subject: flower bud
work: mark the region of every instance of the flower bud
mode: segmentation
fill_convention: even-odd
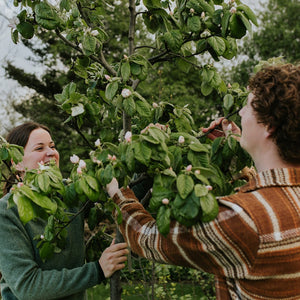
[[[81,167],[77,167],[77,174],[81,175],[82,174],[82,170]]]
[[[74,164],[75,164],[79,162],[79,157],[77,155],[73,154],[70,158],[70,161]]]
[[[98,30],[92,30],[91,33],[92,36],[96,36],[100,34],[99,33]]]
[[[206,186],[207,190],[211,191],[213,189],[212,186],[208,185]]]
[[[162,202],[164,205],[168,205],[169,203],[169,199],[165,198],[163,200],[162,198]]]
[[[158,107],[158,104],[155,102],[154,101],[152,105],[154,109]]]
[[[232,7],[230,10],[231,15],[232,14],[236,13],[236,11],[237,11],[235,7]]]
[[[18,182],[17,187],[20,188],[25,184],[22,182]]]
[[[229,124],[227,128],[228,131],[232,131],[232,124]]]
[[[200,175],[200,170],[195,170],[195,174]]]
[[[201,18],[204,19],[205,19],[205,15],[206,17],[204,10],[201,14]]]
[[[41,235],[40,238],[42,240],[45,238],[44,235]]]
[[[126,88],[122,90],[121,94],[123,98],[127,98],[131,96],[132,92],[128,89]]]
[[[129,131],[127,131],[124,137],[127,142],[131,142],[132,133]]]
[[[115,155],[113,155],[111,159],[112,161],[116,161],[116,159],[117,159]]]
[[[100,139],[97,139],[95,142],[95,146],[98,147],[102,144],[101,143]]]
[[[109,75],[106,74],[104,75],[105,79],[109,81],[111,78]]]
[[[232,86],[229,82],[227,86],[228,88],[232,88]]]
[[[84,160],[80,160],[79,163],[79,167],[82,169],[86,168],[86,164]]]
[[[178,141],[179,144],[183,144],[185,141],[185,140],[183,136],[179,136]]]
[[[192,169],[192,165],[191,164],[186,167],[186,171],[190,172]]]
[[[194,14],[195,12],[196,11],[192,8],[190,8],[190,14]]]

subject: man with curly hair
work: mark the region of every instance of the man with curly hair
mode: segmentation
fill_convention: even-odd
[[[235,194],[219,198],[219,213],[216,219],[207,223],[200,223],[188,228],[172,220],[169,234],[165,237],[160,234],[154,219],[137,200],[131,189],[119,189],[117,181],[113,180],[107,187],[107,191],[121,209],[123,219],[120,230],[133,251],[139,255],[155,261],[195,268],[215,275],[217,299],[225,300],[230,299],[258,299],[262,300],[279,299],[300,300],[300,150],[300,67],[289,64],[265,67],[250,79],[249,84],[250,93],[246,104],[240,111],[242,131],[239,144],[251,155],[258,173]],[[215,126],[220,124],[224,135],[229,129],[233,132],[239,134],[240,130],[233,122],[220,118],[202,131],[214,130],[208,136],[213,139],[220,135]]]

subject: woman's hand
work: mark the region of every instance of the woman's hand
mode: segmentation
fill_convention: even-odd
[[[209,139],[213,140],[219,137],[226,136],[231,133],[237,135],[235,138],[239,141],[239,137],[241,133],[241,131],[239,127],[233,122],[228,120],[223,117],[222,117],[212,122],[208,128],[204,128],[202,129],[203,133],[208,133],[207,136]]]
[[[107,278],[111,276],[114,272],[122,269],[125,267],[125,263],[123,263],[127,260],[127,256],[129,252],[127,248],[128,247],[127,243],[121,243],[115,244],[115,240],[113,240],[110,246],[104,250],[99,260],[99,263],[103,271],[105,277]]]

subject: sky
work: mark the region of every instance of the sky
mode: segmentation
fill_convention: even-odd
[[[13,0],[0,0],[0,135],[3,135],[9,126],[10,120],[9,121],[10,116],[1,108],[6,107],[10,107],[12,98],[21,97],[29,92],[29,90],[20,88],[16,82],[5,78],[5,73],[2,67],[5,63],[8,60],[12,62],[17,66],[22,68],[26,71],[33,73],[37,75],[41,74],[41,66],[35,66],[33,62],[26,59],[30,56],[30,51],[20,43],[14,44],[11,39],[11,28],[8,27],[10,20],[16,15],[14,6],[13,5]],[[263,4],[269,0],[242,0],[243,3],[249,6],[252,10],[256,11],[260,10]],[[19,116],[11,116],[15,118]],[[58,0],[51,0],[56,1]]]

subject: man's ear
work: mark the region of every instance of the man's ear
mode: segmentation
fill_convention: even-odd
[[[272,137],[275,130],[275,127],[274,126],[270,127],[272,126],[267,127],[266,125],[265,136],[267,138],[268,138]]]

